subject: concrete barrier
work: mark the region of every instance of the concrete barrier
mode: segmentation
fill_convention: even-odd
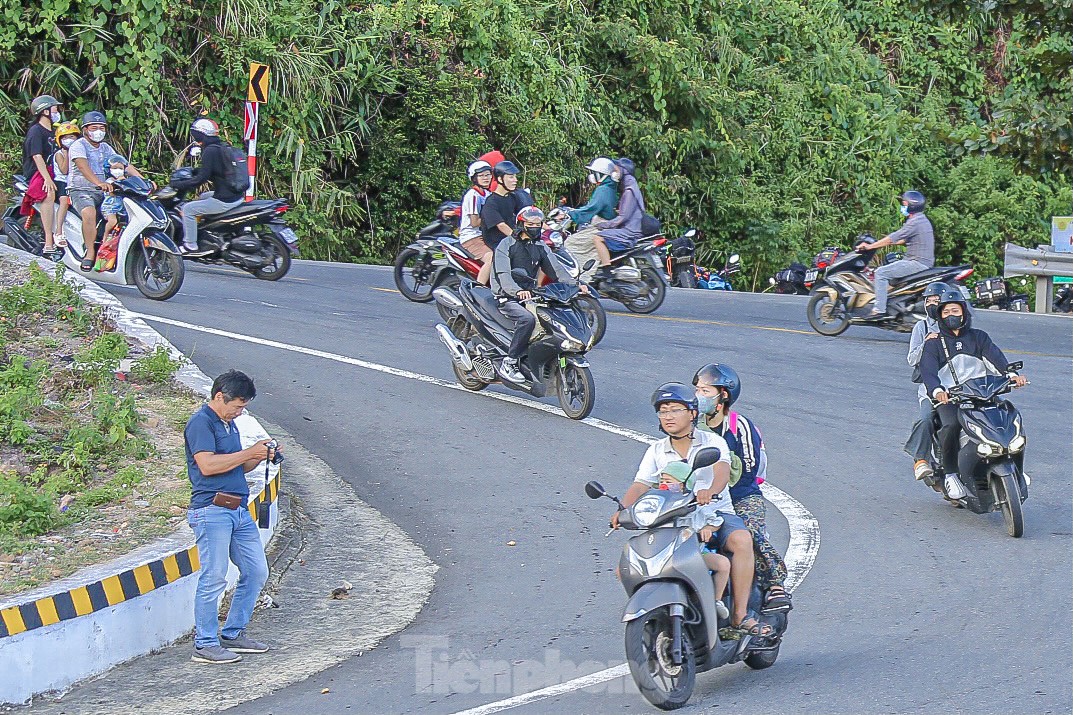
[[[1059,252],[1045,246],[1033,250],[1011,243],[1006,243],[1004,253],[1004,278],[1016,275],[1032,275],[1036,277],[1036,289],[1035,312],[1040,313],[1051,313],[1053,309],[1053,277],[1062,277],[1073,276],[1073,253]]]
[[[73,575],[31,591],[0,599],[0,703],[26,703],[36,694],[67,689],[76,682],[98,674],[118,664],[168,645],[193,630],[193,602],[199,564],[192,532],[185,523],[172,534],[107,563],[86,568]],[[104,306],[119,330],[151,348],[161,345],[177,358],[181,356],[174,346],[97,285],[69,272],[87,300]],[[260,503],[269,503],[269,527],[260,531],[262,543],[269,543],[278,522],[279,467],[270,466],[267,480],[264,466],[247,474],[251,497],[248,507],[256,520]],[[207,398],[211,380],[190,362],[179,369],[176,379]],[[246,413],[236,420],[244,448],[268,436],[260,424]],[[47,270],[54,270],[53,264],[0,244],[0,254],[28,266],[32,259]],[[229,588],[236,582],[239,573],[232,563],[228,576]]]

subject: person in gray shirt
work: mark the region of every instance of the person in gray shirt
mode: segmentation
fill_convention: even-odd
[[[907,218],[903,226],[889,235],[871,244],[860,243],[855,250],[875,249],[893,245],[905,245],[907,250],[903,259],[880,267],[875,270],[875,307],[869,318],[878,318],[886,315],[888,290],[889,284],[893,279],[903,277],[926,270],[934,265],[934,232],[932,224],[923,212],[927,201],[920,191],[906,191],[899,197],[902,206],[901,211]]]
[[[926,318],[917,322],[912,332],[907,357],[908,364],[914,368],[913,381],[919,383],[918,394],[919,417],[914,426],[904,449],[914,460],[914,475],[917,480],[929,481],[934,473],[930,460],[935,433],[934,424],[934,405],[923,384],[919,372],[919,365],[926,341],[939,337],[939,326],[937,320],[937,312],[941,296],[951,288],[945,283],[935,282],[928,285],[923,294]]]

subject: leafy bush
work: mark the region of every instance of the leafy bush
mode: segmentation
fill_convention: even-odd
[[[56,518],[56,509],[51,497],[38,491],[14,476],[0,474],[0,530],[9,530],[17,534],[36,535],[44,533],[52,527]]]
[[[157,345],[151,352],[134,362],[131,371],[134,377],[140,381],[154,383],[162,383],[167,382],[182,364],[181,360],[173,359],[169,351],[163,345]]]
[[[75,368],[78,372],[82,383],[88,386],[102,385],[113,380],[120,361],[127,357],[129,351],[129,347],[124,336],[116,332],[105,332],[97,337],[90,345],[78,353],[75,357]]]

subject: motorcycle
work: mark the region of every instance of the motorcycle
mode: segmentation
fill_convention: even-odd
[[[1018,278],[1019,285],[1015,285],[1014,280],[1007,280],[1000,277],[994,277],[977,282],[973,288],[973,306],[980,308],[987,308],[1017,312],[1029,312],[1028,292],[1015,292],[1016,288],[1027,289],[1027,277]]]
[[[60,260],[71,270],[96,282],[118,285],[134,285],[145,297],[155,300],[168,300],[180,290],[185,276],[185,269],[178,248],[166,232],[170,222],[163,208],[154,198],[151,185],[140,177],[127,177],[112,184],[114,194],[122,198],[127,217],[116,239],[115,232],[106,240],[98,252],[115,253],[105,269],[82,271],[80,265],[86,253],[80,214],[72,209],[67,212],[62,230],[67,245]],[[37,237],[26,228],[30,222],[18,220],[17,205],[5,213],[3,223],[9,246],[37,248]],[[28,183],[23,176],[15,176],[16,204],[20,204]],[[105,221],[99,215],[96,233],[98,243],[102,243]],[[38,248],[29,252],[42,255]]]
[[[711,269],[697,266],[696,271],[696,279],[697,287],[702,289],[732,291],[733,287],[729,279],[730,275],[740,272],[740,255],[735,253],[730,256],[723,268],[714,273]]]
[[[697,288],[697,278],[695,261],[696,251],[696,246],[693,240],[697,234],[696,228],[689,228],[678,238],[673,241],[667,246],[666,265],[666,273],[671,277],[670,285],[674,287],[687,288]]]
[[[925,318],[923,291],[931,282],[942,281],[951,284],[958,284],[974,272],[970,266],[935,267],[893,280],[889,285],[887,314],[877,319],[869,319],[875,296],[873,280],[874,271],[868,266],[878,250],[865,247],[860,251],[851,251],[840,256],[817,276],[807,308],[808,322],[815,331],[826,336],[838,336],[851,325],[868,325],[898,332],[910,332],[916,323]],[[858,242],[872,243],[876,240],[867,234],[858,238]]]
[[[1073,312],[1073,286],[1069,285],[1064,285],[1057,289],[1053,301],[1053,308],[1054,312],[1061,312],[1068,313]]]
[[[491,289],[464,278],[456,292],[445,288],[434,289],[435,300],[447,304],[456,315],[449,322],[435,325],[439,338],[449,350],[456,379],[466,389],[477,392],[498,381],[509,388],[540,398],[552,387],[556,390],[560,406],[569,418],[579,420],[591,414],[595,401],[595,386],[585,354],[594,345],[594,336],[576,299],[581,293],[577,286],[556,282],[542,287],[533,286],[531,306],[537,316],[537,327],[530,341],[527,354],[517,364],[526,381],[515,384],[501,377],[499,368],[506,357],[514,326],[499,310],[496,298]],[[526,285],[527,276],[521,271],[514,273],[520,285]]]
[[[730,622],[717,616],[712,578],[702,556],[701,544],[691,528],[676,527],[676,520],[693,512],[698,507],[693,494],[651,489],[630,507],[623,507],[619,499],[608,494],[598,482],[589,481],[584,488],[590,499],[610,498],[620,506],[619,527],[642,532],[626,541],[616,572],[629,598],[624,610],[626,656],[631,674],[642,695],[655,706],[666,711],[684,706],[691,696],[697,673],[741,661],[759,671],[775,664],[788,623],[788,613],[761,614],[760,621],[772,627],[774,633],[765,637],[743,636],[738,640],[720,638],[720,630]],[[695,454],[691,466],[694,470],[713,465],[719,458],[719,451],[708,447]],[[763,596],[754,582],[749,609],[759,614]],[[732,593],[727,593],[728,606],[733,613]]]
[[[959,475],[968,495],[955,501],[978,515],[1001,510],[1008,534],[1015,538],[1022,537],[1024,529],[1022,506],[1028,496],[1029,479],[1024,472],[1024,454],[1026,439],[1020,414],[1010,401],[998,399],[1000,395],[1010,392],[1014,383],[1008,376],[988,376],[968,380],[947,390],[950,401],[958,406],[958,418],[960,425]],[[939,465],[933,478],[935,487],[941,488],[945,475],[942,465],[940,445],[937,438],[933,444],[933,463]],[[1021,370],[1022,361],[1007,365],[1007,371]],[[935,435],[938,435],[938,416],[936,415]]]
[[[821,272],[834,262],[841,254],[841,250],[837,247],[826,247],[815,256],[812,263],[813,267],[809,269],[803,264],[795,262],[769,279],[769,283],[777,294],[787,294],[808,295]]]
[[[199,254],[184,256],[185,260],[206,264],[228,264],[248,272],[258,279],[273,281],[278,280],[288,273],[293,255],[298,255],[297,234],[280,218],[290,207],[285,199],[247,201],[223,213],[202,217],[198,227]],[[171,221],[170,234],[177,245],[183,242],[183,232],[181,210],[187,191],[177,191],[170,186],[165,186],[155,196],[165,208]],[[191,169],[183,167],[172,172],[171,181],[188,179],[192,174]]]
[[[453,201],[443,203],[438,207],[435,220],[419,231],[414,240],[400,251],[394,262],[393,275],[397,289],[410,301],[426,303],[433,300],[433,291],[452,278],[461,279],[461,274],[444,253],[442,239],[456,238],[462,204]],[[466,252],[459,247],[461,253],[468,256]]]

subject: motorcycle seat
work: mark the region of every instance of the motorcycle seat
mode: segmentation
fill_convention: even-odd
[[[960,270],[970,268],[966,265],[954,267],[938,266],[906,276],[895,279],[890,283],[890,288],[897,288],[930,276],[937,276],[948,273],[952,270]]]
[[[479,285],[469,288],[464,288],[473,300],[481,317],[500,326],[509,331],[514,331],[514,323],[500,312],[496,296],[489,288]]]
[[[253,200],[255,201],[244,202],[222,213],[206,216],[204,220],[217,220],[225,217],[230,218],[253,214],[260,213],[277,204],[278,200]]]

